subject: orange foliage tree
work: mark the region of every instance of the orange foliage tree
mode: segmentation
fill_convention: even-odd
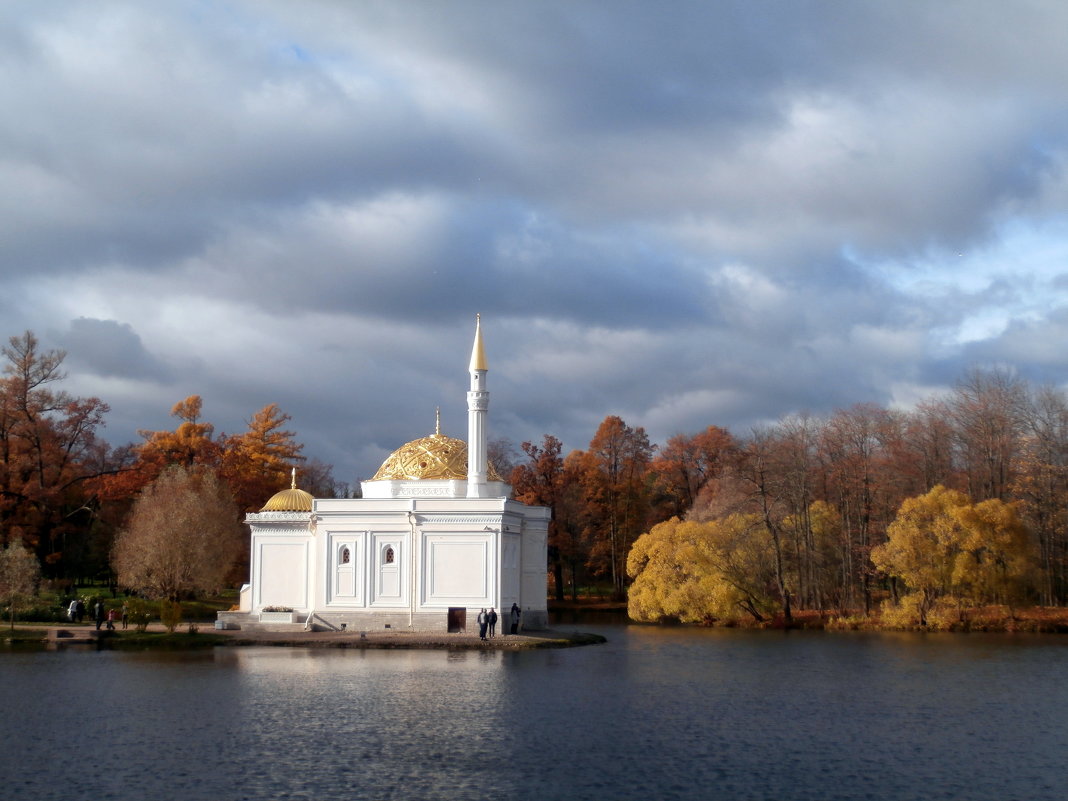
[[[171,410],[171,415],[181,421],[175,430],[141,430],[137,432],[145,439],[139,448],[141,464],[150,482],[168,465],[179,465],[187,468],[195,466],[217,467],[221,456],[219,444],[213,439],[214,425],[200,421],[203,403],[200,395],[192,395],[175,404]]]
[[[654,450],[643,427],[630,427],[618,416],[610,415],[602,422],[585,452],[579,458],[579,480],[584,491],[586,536],[590,544],[588,563],[595,573],[610,578],[615,594],[622,598],[626,577],[626,558],[631,545],[642,532],[646,524],[651,495],[646,478]]]
[[[565,583],[564,572],[565,563],[570,563],[572,568],[572,586],[574,587],[574,569],[576,553],[576,528],[566,525],[570,518],[564,507],[569,472],[561,455],[562,443],[555,436],[545,435],[541,446],[528,442],[522,442],[521,448],[528,458],[528,463],[518,465],[512,470],[511,479],[515,498],[524,503],[549,507],[551,514],[548,533],[548,566],[554,578],[553,590],[557,600],[564,600]]]
[[[42,351],[36,337],[30,331],[11,339],[1,352],[7,361],[0,384],[0,535],[5,543],[22,543],[34,550],[39,560],[53,572],[62,571],[66,550],[86,537],[95,519],[95,505],[88,487],[90,480],[110,469],[107,446],[95,435],[109,407],[97,398],[76,398],[51,387],[65,377],[61,367],[65,354],[59,350]]]
[[[669,438],[666,444],[660,448],[650,465],[650,469],[655,479],[655,487],[661,509],[657,510],[657,519],[683,515],[694,506],[702,489],[719,474],[725,463],[737,449],[737,443],[733,436],[725,429],[713,425],[694,435],[678,434]]]
[[[296,441],[294,432],[283,427],[292,418],[281,411],[277,404],[271,403],[256,412],[247,422],[248,429],[240,434],[220,437],[221,471],[232,491],[238,507],[244,511],[255,511],[276,492],[288,485],[290,469],[306,460],[301,454],[303,445]]]

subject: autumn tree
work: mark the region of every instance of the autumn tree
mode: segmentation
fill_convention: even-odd
[[[297,442],[295,432],[286,429],[284,425],[292,419],[276,405],[271,403],[256,412],[247,422],[247,430],[240,434],[220,438],[221,472],[231,488],[238,507],[244,511],[256,511],[276,492],[288,485],[292,468],[306,461],[301,452],[304,446]]]
[[[212,469],[174,465],[168,468],[151,484],[144,489],[132,509],[126,525],[117,538],[113,554],[113,565],[120,584],[153,597],[177,600],[183,595],[220,588],[241,547],[244,537],[238,521],[238,510],[227,487]]]
[[[1020,378],[1004,370],[975,370],[967,373],[956,385],[947,405],[952,420],[961,463],[967,477],[969,494],[976,499],[998,498],[1006,501],[1013,479],[1013,469],[1025,424],[1027,398],[1026,387]]]
[[[820,428],[819,449],[824,484],[820,493],[837,510],[843,524],[840,545],[844,599],[850,606],[862,605],[866,615],[870,612],[872,601],[872,573],[869,555],[871,548],[885,539],[885,529],[905,496],[900,494],[900,485],[894,480],[890,466],[892,448],[903,454],[898,422],[885,411],[867,403],[836,411]]]
[[[200,421],[203,403],[200,395],[192,395],[173,405],[170,414],[181,422],[175,430],[141,430],[137,432],[145,439],[139,448],[139,454],[146,471],[146,482],[152,480],[171,464],[188,468],[195,466],[218,467],[220,459],[220,447],[213,439],[214,425]]]
[[[20,544],[12,542],[0,549],[0,597],[8,607],[10,618],[10,627],[13,631],[16,612],[20,603],[36,594],[40,571],[38,562],[33,553]]]
[[[898,494],[902,499],[925,493],[937,486],[957,487],[959,483],[954,458],[956,436],[948,403],[944,399],[935,397],[922,401],[911,411],[887,413],[884,418],[889,424],[884,427],[881,436],[891,462],[892,470],[887,473],[900,487]]]
[[[774,584],[784,619],[788,622],[792,620],[793,598],[792,574],[796,578],[796,572],[791,570],[790,535],[783,522],[791,513],[798,489],[790,479],[796,476],[797,464],[791,461],[791,444],[781,431],[773,429],[756,429],[739,449],[726,483],[733,487],[732,495],[738,499],[733,505],[739,512],[754,516],[761,521],[760,535],[772,554],[774,570]]]
[[[1016,462],[1011,494],[1021,502],[1021,513],[1036,537],[1041,569],[1041,597],[1046,605],[1063,604],[1068,597],[1068,402],[1063,393],[1050,387],[1042,387],[1033,396],[1026,411],[1025,429]]]
[[[584,452],[575,450],[564,457],[560,492],[554,510],[554,524],[560,557],[566,570],[565,582],[569,585],[572,602],[579,599],[579,585],[587,582],[587,574],[591,560],[590,555],[594,529],[590,522],[596,510],[589,502],[582,480],[587,464]]]
[[[992,603],[1013,606],[1028,596],[1034,585],[1035,554],[1031,535],[1017,513],[1015,505],[991,498],[974,505],[968,505],[955,510],[964,534],[954,566],[953,584],[959,596],[977,606]]]
[[[969,504],[967,496],[960,492],[937,486],[925,495],[908,499],[903,503],[897,516],[888,528],[888,541],[872,550],[871,557],[874,566],[887,574],[902,579],[913,594],[920,624],[926,626],[928,613],[937,599],[952,589],[954,563],[963,535],[959,519],[953,514],[953,510]]]
[[[636,621],[653,622],[667,617],[686,622],[710,622],[745,614],[760,622],[775,608],[777,599],[773,588],[775,569],[773,555],[760,531],[764,525],[759,515],[733,515],[709,521],[681,521],[676,517],[657,525],[637,539],[628,556],[627,569],[633,580],[628,595],[628,615]]]
[[[497,437],[487,442],[487,457],[489,464],[493,466],[499,476],[504,477],[510,476],[517,465],[517,455],[514,444],[511,440],[503,437]]]
[[[1030,542],[1025,529],[1011,506],[997,499],[989,499],[976,505],[963,493],[937,486],[926,494],[906,500],[888,530],[888,541],[874,548],[871,557],[876,568],[902,580],[912,592],[902,601],[915,610],[920,624],[927,625],[929,614],[937,601],[946,599],[960,606],[966,601],[975,604],[1010,601],[1019,596],[1028,579],[1032,562]]]
[[[782,526],[788,538],[797,543],[804,543],[803,548],[807,558],[798,560],[797,572],[805,571],[805,583],[808,593],[808,606],[822,611],[829,604],[841,609],[844,605],[844,575],[848,568],[844,561],[842,544],[845,540],[842,519],[836,508],[824,500],[815,500],[804,513],[787,515],[783,520]]]
[[[563,500],[566,474],[564,460],[561,455],[562,443],[554,436],[546,434],[540,446],[528,441],[521,442],[521,448],[528,461],[513,468],[510,479],[515,499],[527,504],[545,506],[550,509],[550,519],[548,533],[548,567],[554,578],[554,590],[557,600],[564,601],[564,566],[571,542],[567,530],[558,524],[557,511]]]
[[[650,496],[646,481],[647,470],[654,450],[643,427],[631,428],[619,416],[607,416],[599,427],[583,456],[581,481],[585,491],[588,509],[586,525],[591,542],[590,563],[595,569],[608,576],[617,595],[622,597],[626,573],[627,551],[645,526]]]
[[[705,430],[691,436],[680,434],[671,437],[664,446],[660,448],[650,463],[650,471],[654,477],[656,491],[662,503],[666,503],[669,514],[681,517],[694,506],[702,489],[718,475],[737,447],[734,437],[725,429],[715,426],[708,426]]]
[[[345,487],[340,482],[336,481],[333,475],[333,466],[318,459],[312,458],[305,461],[300,469],[298,481],[299,486],[317,498],[328,498],[351,497],[345,494]]]
[[[106,468],[101,466],[107,447],[96,434],[109,407],[97,398],[76,398],[53,387],[65,377],[61,367],[65,354],[58,350],[43,351],[34,335],[28,331],[21,336],[11,338],[2,352],[7,361],[0,384],[0,531],[5,542],[21,542],[35,550],[41,563],[59,570],[67,541],[84,535],[93,522],[94,505],[86,484]]]

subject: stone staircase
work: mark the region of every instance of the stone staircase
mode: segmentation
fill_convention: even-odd
[[[215,626],[216,630],[231,630],[275,632],[293,632],[305,630],[306,616],[299,613],[290,613],[288,622],[282,620],[280,613],[265,613],[261,614],[245,612],[218,612]]]

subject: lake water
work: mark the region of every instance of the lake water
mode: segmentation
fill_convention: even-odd
[[[627,626],[583,627],[609,636],[608,645],[534,652],[300,650],[284,648],[222,648],[203,653],[79,651],[0,654],[0,791],[5,799],[41,801],[191,799],[643,799],[877,799],[1062,800],[1068,792],[1068,637],[732,631]]]

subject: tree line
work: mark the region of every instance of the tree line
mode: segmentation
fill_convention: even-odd
[[[1068,596],[1068,399],[1059,389],[1032,386],[1006,370],[972,370],[948,392],[903,411],[861,404],[823,417],[794,414],[740,436],[716,425],[654,445],[644,430],[612,414],[602,421],[586,448],[565,454],[556,436],[522,444],[518,465],[508,443],[496,442],[490,454],[520,500],[550,507],[549,562],[550,587],[557,598],[576,597],[594,584],[631,601],[639,615],[711,615],[728,608],[760,616],[802,609],[870,610],[888,594],[926,615],[941,598],[1064,604]],[[112,448],[99,434],[109,406],[98,398],[76,398],[61,390],[63,352],[43,349],[28,331],[7,341],[0,387],[0,546],[29,547],[45,577],[70,582],[113,577],[113,556],[121,564],[120,534],[181,516],[148,489],[164,477],[201,496],[201,508],[221,509],[238,557],[230,579],[242,580],[248,557],[240,518],[287,484],[290,466],[302,463],[301,486],[320,498],[346,493],[324,465],[306,460],[284,413],[273,403],[252,414],[243,433],[219,433],[203,417],[203,400],[195,394],[173,405],[174,429],[140,431],[141,442]],[[940,565],[941,573],[921,575],[920,566]],[[134,509],[154,496],[156,510]],[[157,594],[175,595],[173,580]]]
[[[698,619],[742,614],[791,616],[795,610],[849,610],[867,614],[884,598],[905,603],[920,617],[937,601],[1063,605],[1068,598],[1068,397],[1056,388],[1032,386],[1008,370],[974,370],[962,376],[951,390],[903,411],[864,403],[821,417],[796,413],[738,436],[715,425],[693,435],[677,434],[660,447],[650,444],[644,431],[611,416],[604,420],[586,449],[563,455],[556,437],[521,445],[526,459],[511,472],[518,499],[551,506],[550,567],[558,599],[591,581],[605,581],[622,598],[629,588],[631,615],[651,620],[661,615]],[[936,565],[941,574],[922,576],[919,566]]]
[[[178,422],[173,430],[139,430],[142,442],[112,447],[99,435],[109,406],[97,397],[77,398],[59,388],[65,376],[62,350],[43,350],[33,332],[10,338],[1,351],[5,362],[0,383],[0,546],[26,548],[36,556],[43,576],[63,584],[115,579],[112,558],[123,565],[123,549],[117,547],[124,534],[147,530],[153,517],[145,507],[136,515],[136,504],[156,498],[158,508],[167,492],[150,491],[162,479],[200,496],[201,508],[215,510],[223,530],[212,529],[214,538],[227,542],[226,554],[214,554],[237,579],[247,564],[247,539],[240,525],[242,513],[260,508],[266,499],[288,484],[291,465],[302,464],[301,486],[316,495],[330,497],[339,490],[327,465],[305,459],[294,433],[285,427],[290,418],[274,403],[251,414],[245,431],[234,434],[219,432],[202,418],[203,400],[195,394],[176,403],[170,413]],[[169,581],[157,595],[177,595],[185,585]],[[184,511],[174,507],[167,530],[173,533]]]

